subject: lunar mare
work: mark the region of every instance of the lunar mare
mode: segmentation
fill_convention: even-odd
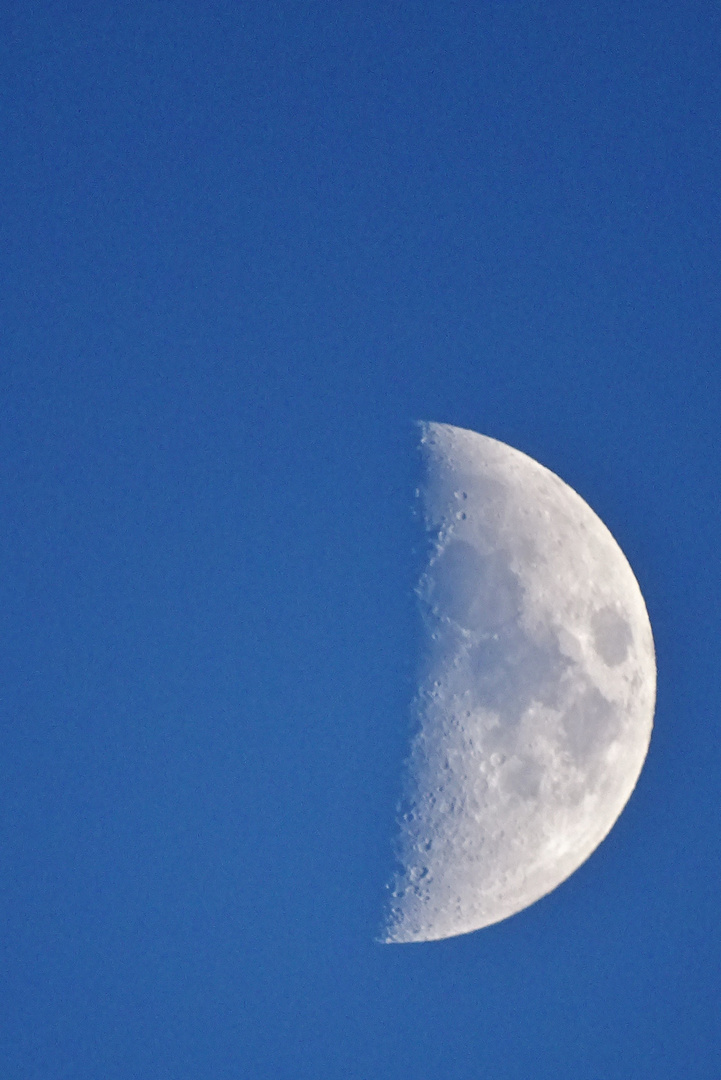
[[[428,941],[477,930],[513,915],[555,888],[583,863],[608,833],[633,791],[645,758],[652,730],[656,673],[652,633],[641,592],[629,564],[608,529],[575,491],[535,460],[493,439],[446,424],[421,424],[427,479],[421,494],[433,551],[417,588],[426,631],[426,657],[415,707],[417,728],[406,765],[404,804],[397,847],[399,864],[382,939],[389,942]]]

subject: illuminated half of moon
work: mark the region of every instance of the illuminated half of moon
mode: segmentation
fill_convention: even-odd
[[[645,758],[652,729],[656,675],[653,640],[646,608],[636,578],[613,536],[584,500],[553,473],[521,452],[491,438],[447,425],[421,424],[427,479],[421,492],[432,551],[418,587],[427,635],[426,659],[416,701],[417,726],[406,767],[405,795],[397,849],[400,867],[394,882],[382,941],[397,942],[428,941],[476,930],[511,916],[550,892],[584,862],[608,833],[633,791]]]

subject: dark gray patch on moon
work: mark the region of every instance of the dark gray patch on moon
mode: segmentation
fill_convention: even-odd
[[[608,666],[615,666],[623,662],[626,658],[633,639],[629,622],[612,607],[604,607],[593,614],[591,622],[595,650]]]
[[[452,540],[432,562],[425,577],[422,592],[434,613],[451,620],[466,630],[478,633],[491,633],[517,617],[521,607],[522,591],[518,577],[508,568],[507,559],[501,552],[482,553],[470,543],[462,540]]]
[[[598,753],[601,748],[611,743],[618,729],[618,716],[613,706],[595,686],[588,686],[563,715],[563,724],[570,752],[577,761],[587,761]]]
[[[469,649],[469,662],[473,680],[474,696],[479,704],[519,719],[533,701],[552,706],[556,703],[561,678],[570,663],[562,654],[557,641],[552,635],[542,645],[531,639],[518,624],[511,624],[496,634],[487,636]]]
[[[510,794],[525,800],[538,798],[540,791],[543,774],[543,769],[539,762],[529,757],[519,757],[509,764],[502,774],[502,788],[506,794]]]

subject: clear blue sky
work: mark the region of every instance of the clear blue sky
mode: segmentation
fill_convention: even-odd
[[[470,4],[275,0],[0,4],[0,263],[1,716],[0,721],[0,1052],[3,1080],[712,1080],[720,1075],[719,560],[721,11],[692,0]],[[522,914],[477,934],[423,946],[377,946],[419,639],[412,594],[418,560],[413,515],[415,418],[453,423],[502,439],[546,464],[583,495],[622,544],[644,592],[656,640],[659,680],[655,735],[637,790],[608,840],[566,884]]]

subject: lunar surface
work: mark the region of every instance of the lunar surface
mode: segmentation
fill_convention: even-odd
[[[388,942],[430,941],[476,930],[511,916],[550,892],[583,863],[609,832],[633,790],[645,758],[652,730],[656,674],[653,640],[645,604],[631,568],[610,532],[583,499],[553,473],[522,453],[493,439],[447,425],[421,424],[427,481],[420,493],[432,549],[418,588],[427,639],[425,663],[415,704],[416,728],[408,760],[397,853],[399,862],[382,939]]]

